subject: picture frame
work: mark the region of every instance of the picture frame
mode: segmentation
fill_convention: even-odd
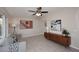
[[[61,31],[61,19],[57,20],[52,20],[51,23],[51,30],[56,31]]]
[[[32,29],[33,27],[33,21],[29,20],[20,20],[20,29]]]

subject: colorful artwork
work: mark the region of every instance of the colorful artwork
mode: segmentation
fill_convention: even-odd
[[[22,20],[20,20],[20,29],[32,29],[33,28],[33,24],[32,21]]]

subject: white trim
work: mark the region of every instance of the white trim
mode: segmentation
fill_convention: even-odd
[[[5,33],[5,37],[8,37],[8,18],[6,16],[5,23],[5,30],[6,28]]]
[[[75,49],[79,50],[79,48],[72,45],[69,46]]]
[[[29,35],[25,34],[22,34],[22,37],[30,37],[39,35],[43,35],[43,33],[39,33],[41,34],[33,34]]]

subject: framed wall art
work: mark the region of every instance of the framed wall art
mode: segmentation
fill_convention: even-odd
[[[32,29],[33,27],[33,22],[30,20],[20,20],[20,29]]]
[[[51,23],[51,30],[56,31],[61,31],[61,20],[52,20]]]

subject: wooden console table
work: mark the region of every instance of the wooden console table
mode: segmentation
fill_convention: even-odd
[[[65,36],[53,33],[44,32],[44,35],[46,39],[54,41],[65,46],[65,47],[69,47],[69,46],[71,43],[71,37],[69,36]]]

